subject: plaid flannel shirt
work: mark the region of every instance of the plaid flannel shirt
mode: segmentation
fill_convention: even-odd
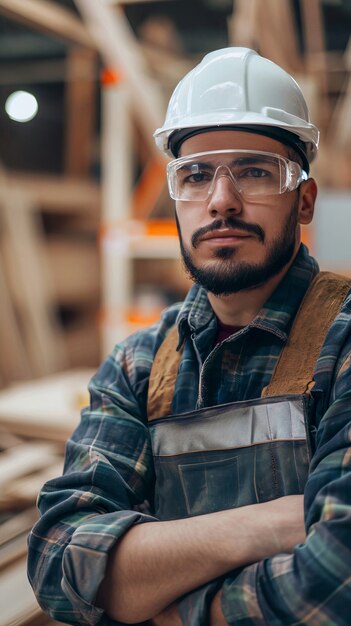
[[[302,245],[295,262],[254,320],[248,325],[235,345],[226,341],[216,360],[207,366],[206,358],[212,349],[217,323],[204,290],[197,286],[193,287],[182,305],[174,305],[167,309],[157,325],[134,334],[116,347],[90,382],[91,405],[82,412],[81,422],[67,444],[64,475],[47,483],[38,498],[41,517],[29,537],[29,578],[41,606],[55,619],[72,624],[115,624],[94,603],[97,590],[104,576],[108,553],[117,540],[134,524],[157,520],[150,514],[136,510],[144,500],[152,501],[154,480],[153,462],[146,413],[148,378],[154,355],[170,327],[177,323],[184,348],[173,400],[173,413],[180,413],[197,408],[258,397],[269,381],[303,296],[319,267]],[[318,398],[316,416],[316,447],[305,491],[305,515],[308,535],[305,545],[297,546],[292,555],[279,555],[230,573],[214,584],[222,589],[222,608],[229,624],[246,626],[263,625],[350,626],[351,615],[351,297],[349,293],[327,336],[316,366],[315,377]],[[206,592],[195,590],[179,601],[179,610],[187,626],[202,626],[207,618]]]

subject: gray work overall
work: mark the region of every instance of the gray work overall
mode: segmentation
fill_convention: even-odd
[[[287,343],[280,356],[270,384],[264,390],[260,398],[201,409],[178,415],[171,415],[171,407],[176,377],[181,356],[176,350],[178,333],[176,327],[171,330],[156,355],[150,377],[148,407],[148,413],[156,476],[154,514],[161,520],[178,519],[270,500],[287,495],[303,493],[308,474],[313,445],[313,372],[324,339],[350,287],[350,280],[331,273],[321,272],[316,277],[309,288],[297,314]]]

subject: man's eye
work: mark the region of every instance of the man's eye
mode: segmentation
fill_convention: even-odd
[[[270,176],[271,174],[270,172],[261,168],[250,168],[241,172],[240,177],[246,177],[261,178]]]
[[[203,172],[198,172],[189,176],[188,179],[191,182],[202,182],[206,180],[208,180],[209,177]]]
[[[197,184],[206,182],[210,181],[212,177],[211,176],[210,174],[203,171],[199,171],[190,174],[185,177],[184,178],[183,183],[186,184]]]

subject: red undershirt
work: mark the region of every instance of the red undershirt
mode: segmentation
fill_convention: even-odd
[[[237,332],[243,328],[243,326],[235,326],[223,324],[217,317],[217,332],[215,337],[214,346],[221,342],[233,334]]]

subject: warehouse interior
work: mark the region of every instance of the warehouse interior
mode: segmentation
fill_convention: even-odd
[[[88,402],[87,383],[104,356],[126,335],[157,320],[162,308],[184,297],[190,283],[181,265],[172,201],[168,197],[165,175],[166,162],[155,146],[152,133],[161,124],[169,96],[180,78],[211,50],[229,45],[250,46],[291,72],[303,89],[315,124],[321,129],[320,153],[311,170],[319,185],[316,220],[303,231],[304,240],[323,268],[351,276],[349,234],[351,227],[351,1],[343,0],[124,0],[0,0],[0,119],[1,149],[0,172],[0,342],[1,348],[0,373],[0,588],[1,626],[30,626],[52,623],[43,615],[26,580],[26,536],[37,515],[35,504],[38,491],[46,480],[61,472],[65,441],[79,420],[79,411]],[[12,95],[23,92],[30,95],[37,111],[26,122],[8,111]]]

